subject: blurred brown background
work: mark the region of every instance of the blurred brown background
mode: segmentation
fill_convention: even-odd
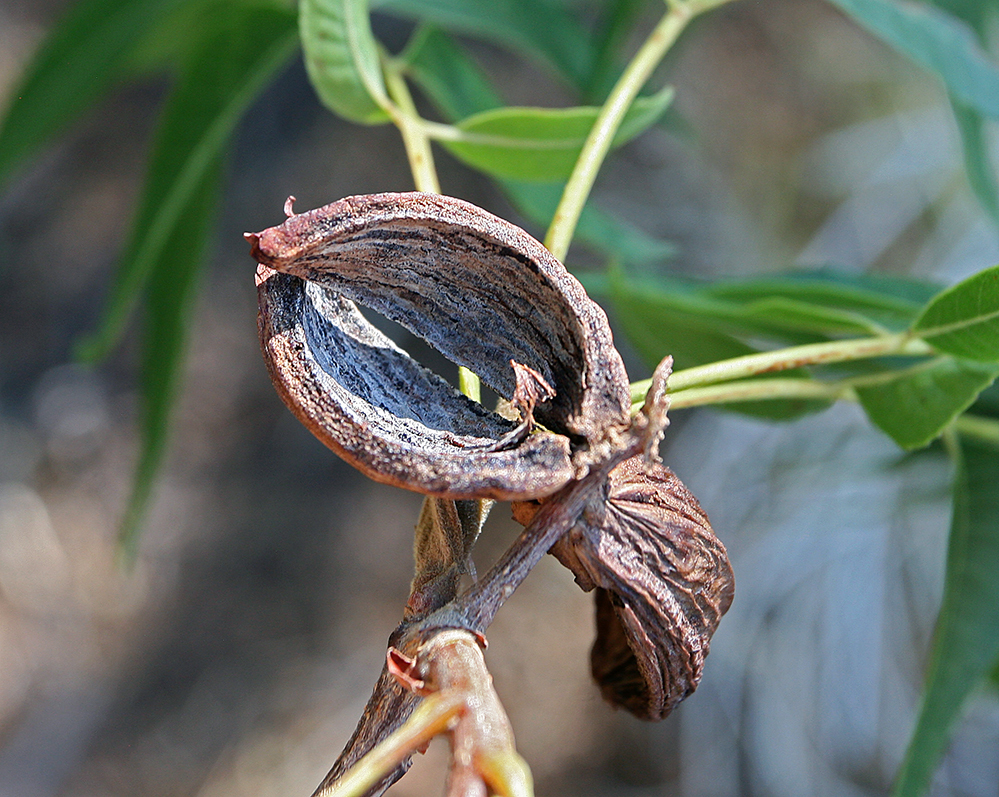
[[[136,324],[112,361],[92,371],[73,364],[72,345],[96,324],[141,179],[144,154],[164,84],[133,85],[118,92],[24,172],[0,204],[0,797],[310,795],[353,728],[383,659],[385,640],[400,616],[411,573],[410,536],[420,497],[369,483],[313,440],[276,399],[257,351],[252,263],[240,234],[276,223],[289,193],[303,210],[349,194],[409,189],[412,185],[395,129],[353,127],[319,108],[297,61],[266,94],[238,130],[211,266],[204,274],[170,449],[133,570],[116,565],[114,539],[136,459]],[[555,560],[543,561],[492,626],[487,658],[541,795],[885,795],[909,737],[939,594],[948,515],[947,464],[941,456],[905,457],[849,406],[790,424],[773,425],[708,411],[676,415],[664,448],[665,459],[698,496],[730,551],[737,574],[737,600],[717,634],[700,691],[662,724],[643,724],[603,704],[587,673],[592,604]],[[999,242],[970,197],[961,173],[959,145],[940,88],[817,0],[742,0],[690,30],[667,72],[690,131],[654,129],[618,154],[597,186],[598,201],[683,249],[675,268],[705,277],[830,263],[951,281],[999,261]],[[999,780],[999,699],[983,692],[971,703],[932,794],[996,796]],[[66,4],[60,0],[0,0],[0,102],[6,103],[25,59]],[[474,46],[511,101],[559,104],[565,96],[541,91],[537,71],[487,46]],[[443,189],[515,219],[513,211],[479,178],[440,154]],[[439,742],[392,791],[401,797],[441,793],[446,746]],[[499,505],[476,554],[485,569],[518,530]],[[405,40],[407,25],[378,17],[376,31],[393,48]],[[649,375],[622,343],[634,379]]]

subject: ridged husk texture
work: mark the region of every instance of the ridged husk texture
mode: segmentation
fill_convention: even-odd
[[[583,590],[595,590],[597,637],[591,652],[591,671],[606,700],[644,719],[660,720],[695,689],[700,680],[711,637],[734,595],[734,578],[724,545],[714,534],[697,500],[669,469],[638,456],[627,459],[610,472],[606,499],[600,509],[584,513],[580,520],[550,551],[572,571]]]
[[[547,495],[584,474],[610,431],[627,428],[629,415],[628,378],[612,340],[605,314],[547,249],[521,229],[461,200],[425,193],[392,193],[350,197],[304,214],[294,214],[278,226],[247,236],[258,264],[259,332],[268,370],[279,394],[305,425],[339,455],[372,478],[428,494],[456,498],[522,499]],[[390,341],[361,314],[357,305],[366,306],[423,338],[450,360],[477,373],[486,385],[512,401],[523,417],[519,424],[473,403]],[[532,432],[534,419],[545,428]],[[524,385],[537,387],[524,396]]]

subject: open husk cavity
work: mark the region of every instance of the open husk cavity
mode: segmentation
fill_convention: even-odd
[[[712,633],[732,600],[734,582],[726,553],[692,494],[657,460],[656,447],[666,423],[668,361],[658,369],[643,413],[631,418],[628,378],[602,310],[546,248],[521,229],[462,200],[424,193],[390,193],[350,197],[298,215],[288,202],[284,224],[247,236],[258,264],[259,334],[270,377],[285,403],[322,442],[371,478],[440,498],[511,500],[526,531],[503,560],[448,608],[421,594],[419,606],[477,633],[547,548],[574,573],[580,586],[597,594],[597,640],[591,656],[593,673],[606,699],[644,718],[660,719],[697,686]],[[401,325],[458,365],[466,367],[505,400],[502,415],[472,401],[406,353],[364,317],[362,306]]]
[[[336,453],[374,479],[425,493],[450,497],[512,499],[547,495],[585,472],[608,432],[628,426],[628,379],[603,312],[549,252],[523,230],[468,203],[453,198],[421,193],[393,193],[351,197],[289,218],[279,226],[248,235],[258,264],[259,332],[270,375],[281,397],[309,429]],[[455,363],[477,373],[485,385],[513,402],[519,418],[508,419],[466,398],[435,373],[427,370],[375,328],[357,309],[361,304],[410,330]]]

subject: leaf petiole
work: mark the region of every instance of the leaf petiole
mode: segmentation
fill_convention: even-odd
[[[390,59],[383,57],[383,72],[387,90],[394,105],[386,105],[386,109],[400,132],[417,190],[432,193],[441,193],[440,185],[435,166],[429,138],[423,123],[419,116],[404,78],[398,65]]]
[[[725,382],[812,365],[818,365],[887,356],[928,356],[935,352],[929,345],[908,333],[818,343],[747,355],[678,371],[670,377],[670,394],[691,388]],[[643,380],[632,384],[632,401],[641,401],[652,380]],[[778,398],[783,396],[773,395],[768,398]],[[781,380],[785,382],[807,380]]]

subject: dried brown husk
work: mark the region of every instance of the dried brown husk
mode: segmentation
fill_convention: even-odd
[[[259,331],[272,381],[285,402],[324,443],[372,478],[429,494],[458,498],[523,499],[547,495],[584,474],[609,436],[629,425],[628,379],[602,310],[542,245],[519,228],[459,199],[420,193],[354,196],[290,218],[279,226],[249,236],[258,263]],[[356,304],[366,306],[412,331],[454,362],[472,370],[499,395],[515,400],[525,372],[537,374],[537,399],[552,397],[534,406],[518,406],[528,424],[511,421],[462,396],[444,380],[421,366],[364,318]],[[531,415],[544,429],[531,429]]]
[[[597,637],[591,652],[591,669],[605,699],[644,719],[661,719],[694,690],[700,680],[711,637],[734,595],[734,578],[724,546],[714,534],[699,503],[668,468],[635,455],[611,470],[606,499],[584,514],[581,519],[550,551],[572,571],[583,590],[596,590]],[[519,508],[520,520],[526,519],[530,509]]]

